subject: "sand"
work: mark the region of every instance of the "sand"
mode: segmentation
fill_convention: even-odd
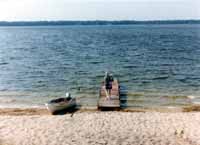
[[[4,114],[0,116],[0,145],[200,145],[200,113],[196,113],[192,112],[188,113],[179,112],[177,113],[141,112],[103,112],[95,111],[91,112],[85,111],[87,112],[76,112],[73,116],[70,114],[53,116],[48,114],[38,115],[31,115],[13,116]]]

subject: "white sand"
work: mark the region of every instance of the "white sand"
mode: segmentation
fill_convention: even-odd
[[[71,118],[70,114],[61,116],[53,116],[49,115],[39,116],[0,116],[0,145],[108,145],[172,145],[200,145],[200,113],[160,113],[156,112],[142,113],[120,112],[85,112],[81,113],[77,113]]]

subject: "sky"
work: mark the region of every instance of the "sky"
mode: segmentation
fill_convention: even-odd
[[[163,20],[186,19],[200,19],[200,0],[0,0],[0,21],[27,21],[50,20]]]

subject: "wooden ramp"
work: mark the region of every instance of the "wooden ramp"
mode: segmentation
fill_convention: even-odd
[[[102,83],[102,85],[100,89],[100,93],[98,103],[98,109],[119,109],[120,107],[120,98],[119,85],[117,80],[114,80],[112,84],[111,97],[110,99],[106,99],[106,95],[104,83]]]

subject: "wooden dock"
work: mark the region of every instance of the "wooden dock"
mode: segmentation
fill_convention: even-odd
[[[119,84],[117,80],[114,80],[112,83],[111,98],[109,99],[106,98],[105,86],[103,82],[102,85],[100,89],[100,91],[98,103],[98,109],[119,109],[120,107],[120,97]]]

